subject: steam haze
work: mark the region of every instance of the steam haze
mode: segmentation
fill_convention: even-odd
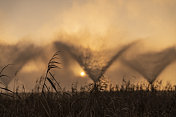
[[[126,1],[118,0],[51,0],[53,1],[45,0],[0,0],[0,49],[1,47],[0,64],[1,68],[8,64],[16,64],[9,67],[9,71],[4,72],[11,75],[11,79],[7,80],[3,80],[6,84],[10,84],[13,88],[13,79],[17,78],[30,90],[34,87],[35,81],[41,77],[45,73],[47,66],[48,59],[59,49],[54,45],[61,42],[67,45],[71,45],[77,48],[88,48],[92,51],[103,52],[98,54],[104,54],[108,59],[110,58],[108,54],[113,55],[126,45],[137,40],[142,41],[123,53],[128,54],[129,59],[137,52],[143,55],[149,56],[147,55],[154,52],[163,52],[168,48],[172,48],[175,52],[176,42],[176,6],[176,1],[170,0],[132,0],[124,0]],[[70,88],[72,82],[78,81],[81,84],[92,82],[87,75],[85,78],[81,78],[79,74],[83,69],[66,51],[63,47],[61,50],[61,57],[63,65],[61,70],[55,70],[54,73],[61,84],[64,87]],[[119,83],[124,75],[130,80],[139,81],[145,77],[129,66],[119,60],[115,60],[107,70],[105,76],[114,83]],[[173,63],[167,66],[160,75],[158,79],[175,83],[175,78],[176,74],[174,70],[176,67],[175,61]]]

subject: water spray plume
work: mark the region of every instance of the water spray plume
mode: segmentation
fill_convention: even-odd
[[[118,51],[113,56],[109,57],[106,52],[100,51],[92,51],[90,48],[76,47],[72,45],[67,44],[62,42],[55,42],[55,44],[56,48],[61,49],[61,48],[68,52],[73,58],[74,59],[75,59],[88,75],[95,83],[99,81],[99,80],[103,75],[116,59],[118,59],[120,55],[121,55],[129,48],[137,42],[135,42],[131,43],[124,46]]]
[[[12,64],[3,72],[9,76],[5,78],[1,78],[1,81],[6,85],[8,85],[11,81],[23,67],[26,63],[37,58],[38,57],[42,57],[43,49],[40,47],[38,47],[30,43],[25,44],[23,43],[18,43],[14,45],[7,45],[1,44],[0,47],[0,53],[1,51],[0,60],[1,61],[0,66],[4,66],[4,64]]]
[[[151,84],[153,84],[153,83],[156,79],[162,72],[166,67],[175,61],[176,61],[176,51],[174,47],[171,47],[159,52],[152,52],[138,55],[133,58],[127,58],[123,57],[122,61],[127,65],[138,72]]]

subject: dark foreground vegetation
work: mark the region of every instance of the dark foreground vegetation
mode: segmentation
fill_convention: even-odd
[[[8,96],[4,95],[0,95],[0,116],[3,117],[46,117],[103,117],[174,117],[176,114],[176,91],[170,87],[171,88],[160,91],[155,90],[151,91],[147,89],[141,89],[135,86],[135,89],[128,85],[125,86],[123,85],[119,88],[114,89],[114,88],[109,91],[106,91],[101,87],[91,89],[93,85],[89,85],[89,87],[83,87],[78,91],[73,85],[72,91],[68,92],[60,92],[52,93],[54,92],[31,93],[19,93],[21,94],[16,93],[12,94],[8,93],[7,92]]]
[[[36,84],[36,86],[32,92],[30,93],[25,92],[25,88],[23,86],[23,91],[19,92],[17,88],[16,91],[12,91],[7,88],[0,87],[2,91],[0,94],[0,117],[176,117],[176,87],[172,86],[168,83],[166,86],[161,88],[162,82],[158,82],[156,81],[147,85],[145,84],[137,84],[135,85],[128,82],[123,79],[122,85],[113,87],[106,82],[102,79],[94,84],[89,84],[81,87],[78,91],[77,84],[73,84],[71,91],[65,91],[62,89],[52,73],[51,70],[55,68],[59,68],[58,66],[60,63],[56,61],[58,53],[55,53],[51,59],[48,64],[48,68],[44,77],[42,77]],[[8,77],[2,73],[3,70],[9,66],[5,66],[0,73],[0,77]]]

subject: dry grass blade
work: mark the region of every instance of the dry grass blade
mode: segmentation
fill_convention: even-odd
[[[56,57],[58,56],[60,51],[59,51],[55,53],[49,61],[48,66],[44,80],[44,82],[42,88],[42,95],[43,103],[41,99],[40,101],[41,103],[43,108],[44,108],[45,111],[48,117],[50,117],[51,112],[50,107],[48,104],[47,100],[46,99],[47,97],[45,91],[45,87],[49,93],[49,91],[50,91],[48,86],[47,85],[46,81],[47,83],[47,81],[51,84],[52,88],[56,91],[57,95],[58,93],[57,89],[55,85],[51,79],[51,78],[54,79],[54,80],[59,87],[60,87],[59,83],[56,81],[54,77],[50,71],[53,69],[57,68],[61,68],[57,66],[59,65],[57,64],[62,64],[60,63],[56,60],[60,58]]]
[[[55,90],[57,93],[57,90],[55,86],[51,80],[47,77],[47,79]]]
[[[2,74],[2,72],[9,66],[14,64],[9,64],[5,66],[1,69],[0,74]]]
[[[41,102],[42,106],[44,109],[48,117],[51,117],[45,106],[40,99],[40,104]]]
[[[0,79],[2,77],[9,77],[6,75],[0,75]]]
[[[1,69],[0,74],[0,78],[4,77],[8,77],[8,76],[1,73],[10,65],[11,65],[13,64],[9,64],[5,66]]]
[[[58,68],[58,69],[62,68],[57,65],[62,64],[56,60],[60,58],[56,57],[58,56],[60,51],[57,51],[52,57],[49,61],[48,66],[48,67],[44,81],[43,88],[42,86],[42,91],[44,91],[44,88],[47,88],[46,81],[48,81],[51,85],[53,89],[57,92],[58,92],[55,85],[51,79],[52,78],[56,83],[59,87],[60,89],[60,85],[59,84],[54,77],[50,71],[53,69]]]
[[[9,92],[14,93],[14,92],[6,88],[0,87],[0,89],[2,89]]]
[[[22,98],[16,93],[6,88],[0,87],[0,89],[4,90],[5,91],[9,92],[15,95],[20,99]],[[6,96],[14,97],[15,96],[11,96],[7,94]],[[4,92],[3,94],[5,94]]]
[[[5,93],[0,92],[0,94],[5,95],[5,96],[14,98],[14,96],[13,95],[9,95]]]
[[[16,93],[15,93],[7,88],[1,87],[0,88],[1,89],[5,91],[9,92],[16,95],[20,100],[22,98]],[[0,78],[4,77],[8,77],[8,76],[1,73],[10,65],[11,65],[13,64],[9,64],[5,66],[1,69],[0,74]],[[0,93],[7,96],[13,97],[15,97],[4,93]],[[1,83],[1,84],[5,85],[2,83]]]
[[[49,89],[47,85],[45,83],[44,85],[48,92],[49,92]]]
[[[50,71],[49,73],[50,75],[59,87],[61,89],[62,89],[60,85],[54,77],[52,73]]]

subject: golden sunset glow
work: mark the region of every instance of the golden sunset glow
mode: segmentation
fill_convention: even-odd
[[[80,76],[83,77],[85,77],[85,72],[83,70],[81,73],[80,71]]]
[[[79,116],[86,117],[91,116],[100,117],[107,116],[111,117],[116,115],[121,116],[154,116],[158,117],[163,116],[172,116],[176,115],[176,98],[175,94],[176,90],[176,0],[0,0],[0,103],[2,108],[0,108],[0,117],[3,116],[51,116]]]

